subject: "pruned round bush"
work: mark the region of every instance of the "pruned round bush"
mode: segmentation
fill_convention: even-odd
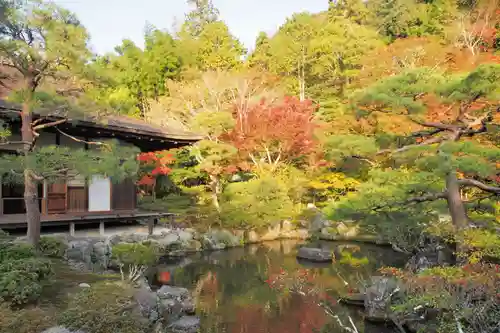
[[[60,258],[64,256],[66,250],[66,246],[65,244],[61,239],[54,237],[44,236],[46,237],[41,237],[39,245],[40,250],[43,254],[47,256],[56,258]]]
[[[146,332],[147,325],[144,321],[134,309],[135,304],[131,294],[134,292],[124,285],[116,283],[100,283],[79,292],[70,299],[67,309],[60,315],[59,324],[72,330],[81,330],[87,333],[141,333]]]
[[[51,262],[45,258],[31,258],[12,260],[0,262],[0,299],[11,304],[17,305],[32,302],[38,299],[42,291],[43,284],[53,273]]]
[[[48,313],[41,309],[36,307],[24,309],[12,309],[6,304],[0,304],[0,333],[36,333],[41,332],[55,325],[53,318]]]
[[[289,190],[283,181],[269,177],[262,177],[245,182],[229,184],[224,193],[224,200],[222,206],[224,226],[238,228],[266,228],[276,223],[294,216],[294,205],[289,195]]]

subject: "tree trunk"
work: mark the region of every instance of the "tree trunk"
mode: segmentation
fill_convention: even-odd
[[[22,114],[22,131],[23,151],[25,158],[24,183],[24,199],[26,210],[26,218],[28,226],[27,234],[28,240],[33,246],[38,247],[40,236],[40,212],[38,204],[38,189],[37,183],[33,176],[31,151],[34,139],[34,135],[32,129],[32,111],[31,109],[33,90],[28,88],[26,99],[23,103]]]
[[[210,186],[212,194],[212,200],[214,207],[218,210],[216,211],[220,212],[220,207],[218,198],[220,193],[220,181],[218,176],[216,175],[210,175]]]
[[[305,53],[304,46],[302,46],[302,51],[301,58],[299,61],[298,75],[299,79],[299,97],[300,101],[304,101],[305,99],[305,85],[306,87],[305,78]]]
[[[465,207],[461,197],[460,190],[455,170],[448,174],[446,178],[447,198],[447,202],[453,225],[454,225],[457,231],[467,228],[468,224],[468,219]]]
[[[467,228],[468,224],[468,216],[463,202],[461,197],[460,188],[455,171],[451,171],[446,177],[447,199],[448,208],[451,216],[452,222],[456,232],[455,255],[455,260],[457,264],[465,264],[465,257],[459,255],[467,252],[467,246],[464,242],[461,232]]]
[[[38,197],[37,184],[31,175],[31,171],[27,168],[24,172],[24,179],[25,185],[24,194],[24,198],[26,209],[26,215],[28,226],[27,236],[29,241],[34,247],[38,247],[39,242],[40,238],[40,212],[38,202]]]

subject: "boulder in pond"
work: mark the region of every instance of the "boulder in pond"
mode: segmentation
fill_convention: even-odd
[[[200,327],[200,320],[198,317],[194,316],[184,316],[179,319],[171,324],[169,327],[171,331],[171,332],[178,333],[197,333]]]
[[[316,262],[331,262],[333,259],[333,255],[331,251],[325,249],[315,248],[303,247],[299,249],[297,254],[297,258],[308,260]]]

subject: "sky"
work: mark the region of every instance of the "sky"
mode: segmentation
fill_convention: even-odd
[[[58,4],[76,13],[80,20],[87,28],[91,36],[91,44],[94,51],[101,54],[112,51],[124,39],[132,39],[139,47],[143,45],[144,28],[147,22],[162,30],[166,29],[170,30],[181,22],[189,9],[185,0],[53,0]],[[273,34],[286,19],[296,12],[308,11],[313,13],[325,10],[328,6],[328,0],[213,0],[214,5],[219,9],[222,18],[228,25],[231,31],[247,48],[252,49],[256,38],[260,30]]]

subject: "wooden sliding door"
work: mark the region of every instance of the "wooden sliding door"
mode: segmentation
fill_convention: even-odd
[[[47,214],[62,214],[66,213],[67,209],[67,187],[66,183],[62,183],[47,184],[47,191],[46,195],[47,207]]]
[[[88,189],[85,178],[80,176],[77,176],[67,182],[67,212],[84,212],[88,211]]]

